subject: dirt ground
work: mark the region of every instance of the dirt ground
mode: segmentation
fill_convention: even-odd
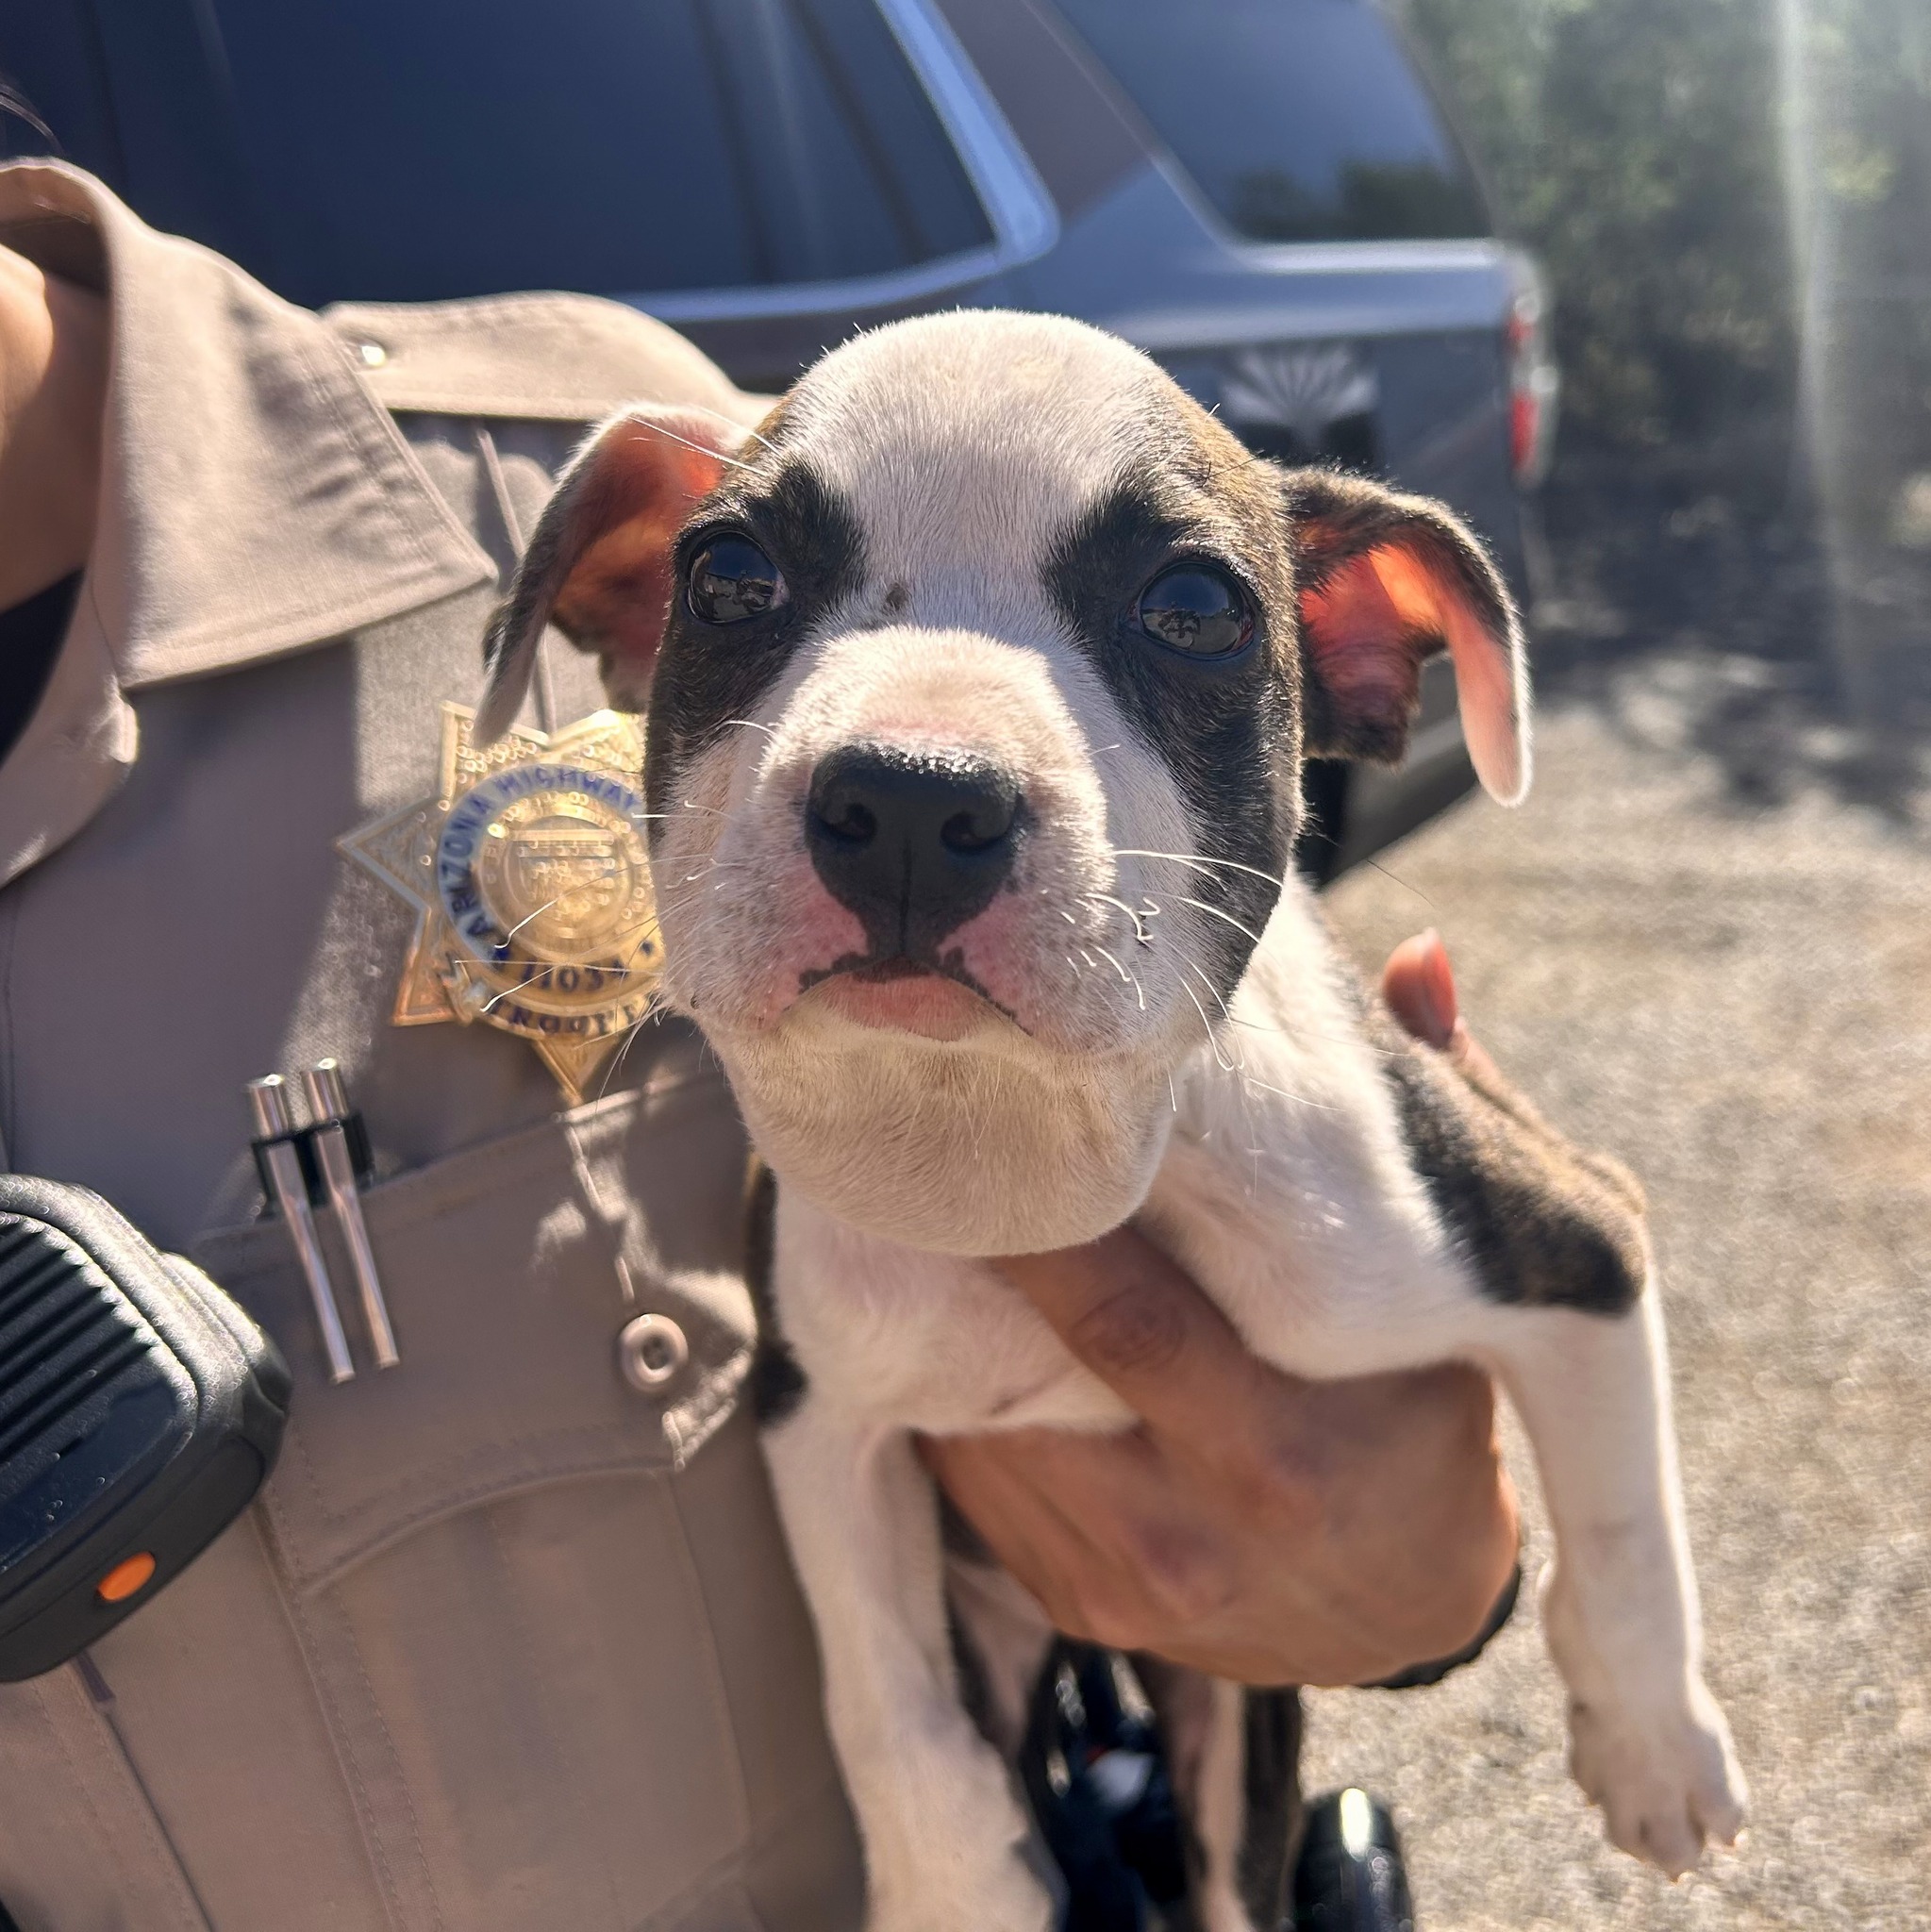
[[[1329,904],[1364,961],[1426,924],[1448,937],[1470,1020],[1497,1057],[1573,1135],[1625,1157],[1648,1185],[1672,1341],[1690,1526],[1705,1599],[1710,1681],[1731,1716],[1755,1798],[1746,1845],[1675,1888],[1613,1851],[1567,1777],[1559,1690],[1527,1609],[1475,1665],[1428,1691],[1311,1694],[1307,1790],[1357,1781],[1390,1799],[1407,1835],[1423,1932],[1931,1927],[1931,840],[1922,801],[1889,791],[1878,806],[1840,781],[1856,746],[1812,708],[1777,698],[1791,681],[1776,661],[1690,638],[1677,647],[1592,657],[1587,622],[1550,653],[1556,674],[1540,725],[1537,789],[1519,812],[1470,800],[1336,887]],[[1520,1437],[1511,1458],[1526,1495],[1530,1574],[1546,1559],[1548,1535]]]

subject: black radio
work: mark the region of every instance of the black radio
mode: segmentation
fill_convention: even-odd
[[[180,1257],[160,1254],[101,1197],[78,1187],[0,1174],[0,1681],[46,1673],[92,1643],[163,1588],[248,1505],[273,1465],[282,1437],[291,1382],[275,1345],[225,1292]]]

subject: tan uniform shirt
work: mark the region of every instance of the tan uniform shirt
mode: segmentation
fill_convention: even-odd
[[[111,297],[113,358],[98,541],[50,688],[0,778],[0,1131],[13,1168],[97,1188],[157,1241],[191,1253],[275,1334],[297,1376],[289,1439],[263,1498],[175,1584],[74,1666],[0,1691],[0,1899],[27,1932],[409,1928],[835,1932],[857,1923],[858,1859],[821,1724],[814,1653],[739,1394],[753,1321],[737,1268],[742,1137],[722,1081],[680,1028],[646,1028],[598,1098],[569,1111],[528,1044],[487,1027],[389,1024],[414,917],[402,900],[336,854],[336,838],[434,791],[440,701],[474,702],[493,590],[583,423],[628,397],[747,408],[711,364],[668,330],[614,304],[548,295],[312,315],[287,306],[212,254],[149,230],[94,181],[58,164],[0,167],[0,242]],[[241,1084],[332,1054],[341,1060],[387,1175],[366,1198],[403,1363],[331,1388],[283,1228],[258,1219]],[[689,1341],[687,1365],[649,1396],[620,1376],[614,1338],[639,1311],[671,1319]],[[561,726],[599,704],[589,666],[559,648],[524,722]]]

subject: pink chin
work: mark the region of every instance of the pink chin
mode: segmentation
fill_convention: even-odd
[[[819,984],[808,997],[853,1024],[875,1029],[897,1031],[940,1041],[958,1041],[984,1024],[994,1011],[985,1000],[959,983],[931,971],[916,971],[886,978],[843,972]]]

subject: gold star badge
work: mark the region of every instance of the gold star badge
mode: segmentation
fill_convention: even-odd
[[[340,840],[338,847],[419,909],[417,930],[397,992],[393,1024],[483,1023],[526,1039],[544,1058],[571,1105],[581,1103],[589,1079],[650,1010],[661,957],[647,865],[641,720],[603,710],[553,736],[518,728],[485,749],[471,743],[474,709],[444,703],[437,793]]]

